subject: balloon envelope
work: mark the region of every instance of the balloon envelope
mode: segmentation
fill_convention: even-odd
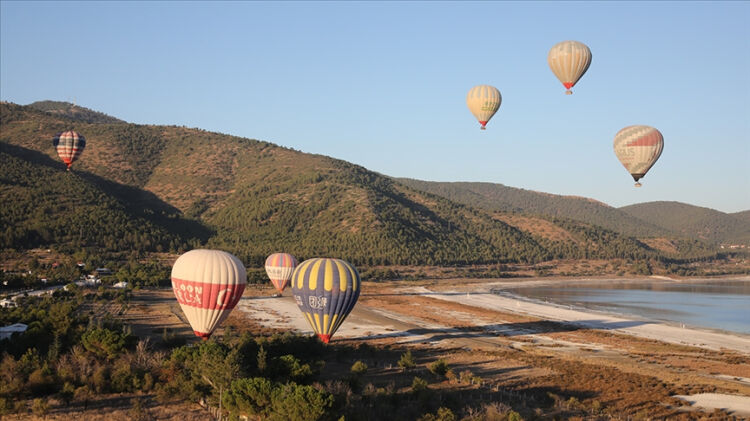
[[[585,44],[575,41],[563,41],[553,46],[548,54],[548,64],[550,68],[555,75],[566,88],[566,94],[572,94],[571,87],[575,85],[588,69],[591,63],[592,55],[590,50]]]
[[[72,164],[82,153],[86,145],[86,141],[84,137],[75,131],[66,131],[58,134],[53,138],[53,144],[59,156],[67,166],[68,171]]]
[[[615,135],[614,142],[614,150],[617,157],[622,164],[632,176],[636,182],[643,177],[659,158],[663,150],[664,143],[662,134],[656,129],[650,126],[638,125],[634,125],[623,128]]]
[[[481,129],[485,129],[488,122],[498,110],[502,102],[502,98],[499,90],[493,86],[487,85],[479,85],[474,87],[468,92],[466,100],[469,109],[481,125]]]
[[[297,263],[295,257],[287,253],[274,253],[267,257],[265,264],[265,269],[269,278],[276,289],[281,293],[282,293],[291,278]]]
[[[359,274],[353,266],[343,260],[328,258],[315,258],[304,261],[296,268],[292,277],[292,291],[297,304],[314,331],[324,343],[327,343],[343,322],[356,303],[359,296],[361,287]]]
[[[246,286],[246,270],[243,264],[238,258],[227,252],[216,250],[195,249],[180,256],[173,265],[171,276],[173,290],[182,309],[195,334],[206,340],[212,333],[230,313],[239,301]]]

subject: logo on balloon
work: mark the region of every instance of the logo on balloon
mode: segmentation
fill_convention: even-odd
[[[172,278],[173,289],[177,298],[179,303],[199,308],[212,310],[229,308],[233,308],[240,299],[244,290],[244,285],[227,285],[203,283],[199,283]],[[211,296],[217,297],[212,301]]]
[[[308,303],[311,308],[316,309],[321,309],[325,308],[327,303],[327,298],[325,297],[312,296],[308,297]]]

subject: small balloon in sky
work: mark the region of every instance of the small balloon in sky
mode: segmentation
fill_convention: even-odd
[[[487,85],[479,85],[474,87],[468,92],[466,100],[468,108],[481,125],[482,130],[486,130],[486,125],[493,116],[498,110],[502,102],[502,98],[499,90],[493,86]]]
[[[636,182],[635,186],[640,188],[641,184],[637,181],[644,176],[659,158],[663,150],[664,142],[662,134],[656,129],[652,127],[643,125],[634,125],[623,128],[615,135],[614,142],[614,150],[617,157]]]
[[[571,89],[586,72],[591,64],[592,55],[590,49],[583,43],[576,41],[563,41],[553,46],[548,53],[548,64],[551,70],[564,86],[568,95],[572,94]]]

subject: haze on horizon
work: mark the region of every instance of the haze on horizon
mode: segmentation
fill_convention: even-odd
[[[182,125],[272,142],[284,146],[343,159],[387,175],[437,181],[481,181],[556,194],[590,197],[616,207],[651,201],[677,201],[733,213],[750,209],[750,2],[555,2],[355,2],[156,2],[0,2],[0,100],[23,104],[46,99],[73,102],[133,123]],[[638,190],[611,150],[616,131],[634,123],[656,127],[664,134],[665,150]],[[585,42],[594,53],[591,66],[569,97],[547,66],[546,56],[552,44],[569,39]],[[484,132],[465,106],[466,91],[478,83],[496,86],[503,95],[502,105]]]

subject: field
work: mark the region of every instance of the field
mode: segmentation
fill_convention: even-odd
[[[541,318],[539,309],[524,308],[528,303],[502,303],[486,293],[491,285],[463,280],[367,283],[357,306],[329,346],[339,351],[324,360],[323,382],[335,382],[345,378],[354,362],[363,361],[369,368],[360,383],[376,390],[410,390],[415,376],[427,380],[428,387],[450,401],[461,403],[462,415],[486,413],[492,405],[543,418],[615,419],[728,419],[750,415],[750,338],[667,326],[649,326],[668,341],[649,339],[650,331],[641,331],[633,324],[603,320],[595,327],[568,320],[560,308]],[[266,286],[249,286],[239,306],[215,335],[220,337],[249,331],[256,335],[291,330],[307,333],[312,332],[300,316],[288,289],[282,297],[272,297],[274,290]],[[186,402],[157,403],[152,395],[112,395],[95,398],[85,409],[75,405],[67,408],[53,404],[47,419],[66,419],[73,415],[92,420],[131,419],[136,400],[153,419],[206,419],[208,412],[197,404]],[[120,316],[140,338],[149,337],[156,346],[164,337],[165,328],[173,338],[196,341],[170,290],[138,290]],[[703,410],[673,396],[699,395],[715,398]],[[413,353],[417,366],[407,371],[396,364],[407,349]],[[429,366],[440,359],[445,360],[453,375],[443,376],[432,373]],[[670,331],[676,329],[685,342],[670,336]],[[114,308],[101,307],[98,311],[121,312]],[[723,337],[729,347],[721,347]],[[516,282],[541,282],[534,279]],[[17,419],[34,419],[29,415]]]

